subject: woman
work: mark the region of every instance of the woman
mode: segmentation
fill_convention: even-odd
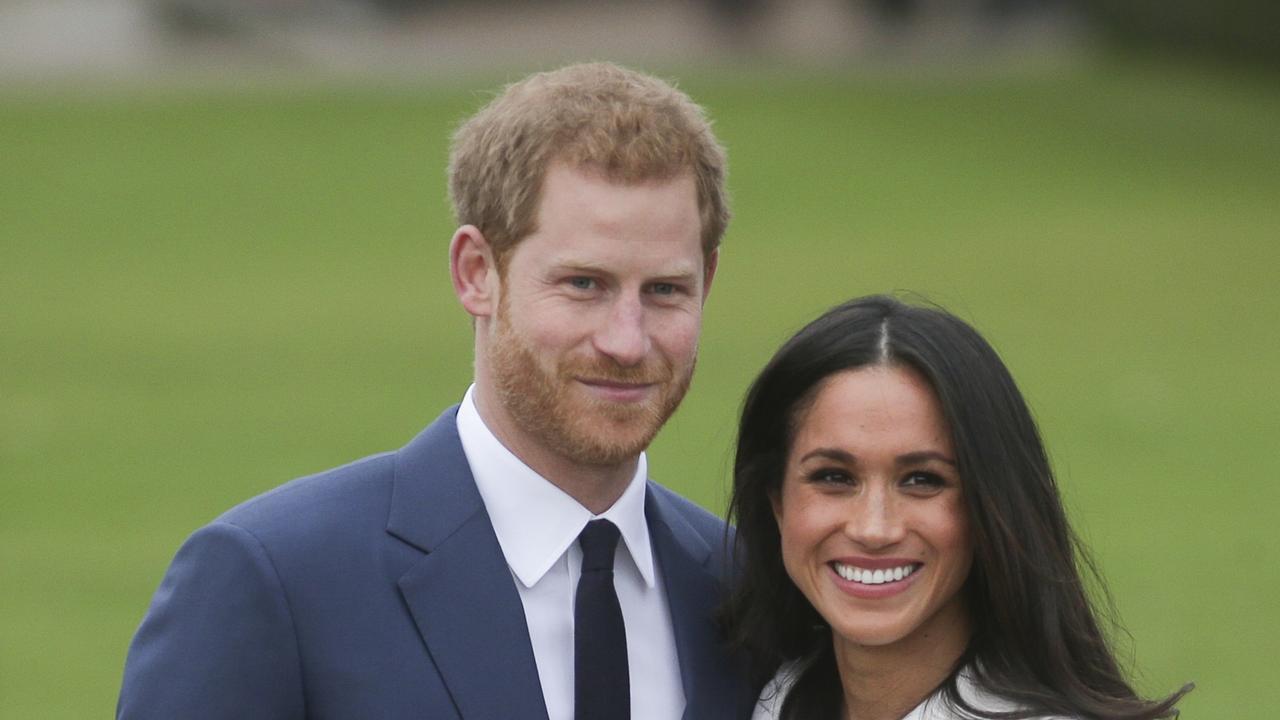
[[[783,667],[766,687],[755,716],[757,720],[1008,718],[1156,718],[1176,716],[1175,703],[1192,685],[1158,701],[1139,698],[1124,678],[1088,599],[1077,564],[1093,569],[1069,528],[1038,430],[1013,380],[993,349],[973,329],[951,314],[878,296],[854,300],[826,313],[785,343],[759,376],[746,398],[739,435],[731,513],[738,526],[737,547],[746,560],[742,581],[725,609],[731,636],[767,668]]]

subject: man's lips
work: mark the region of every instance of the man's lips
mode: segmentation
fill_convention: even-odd
[[[636,382],[622,382],[610,380],[591,379],[583,378],[578,381],[594,393],[616,402],[632,402],[644,399],[656,383]]]

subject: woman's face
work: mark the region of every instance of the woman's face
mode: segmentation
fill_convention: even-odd
[[[950,433],[932,389],[915,370],[889,366],[872,366],[835,374],[823,381],[811,406],[800,416],[780,492],[773,503],[781,538],[782,557],[789,576],[834,631],[836,641],[876,648],[902,643],[936,643],[967,634],[967,616],[960,593],[973,561],[966,511]]]

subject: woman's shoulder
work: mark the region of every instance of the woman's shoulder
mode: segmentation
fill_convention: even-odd
[[[756,704],[751,720],[777,720],[781,715],[782,706],[803,668],[801,661],[790,661],[783,664],[764,688]],[[962,698],[973,708],[984,713],[1002,713],[1025,709],[1016,703],[992,693],[978,682],[971,671],[967,668],[961,671],[957,679],[957,687]],[[969,716],[958,711],[945,700],[942,691],[938,690],[903,718],[903,720],[963,720]],[[1073,717],[1055,716],[1033,716],[1027,720],[1079,720]]]
[[[970,668],[962,669],[957,678],[957,688],[962,699],[972,707],[983,713],[1005,713],[1023,711],[1027,708],[996,694],[980,684]],[[970,716],[957,710],[945,701],[940,689],[902,720],[959,720]],[[1055,715],[1039,715],[1030,717],[1026,720],[1078,720],[1071,717]]]
[[[780,717],[783,704],[799,674],[801,665],[799,661],[790,661],[783,664],[774,676],[765,686],[756,704],[751,720],[776,720]]]

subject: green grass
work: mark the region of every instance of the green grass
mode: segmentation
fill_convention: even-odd
[[[917,290],[975,322],[1002,352],[1038,413],[1076,526],[1094,548],[1128,628],[1138,685],[1153,694],[1196,680],[1184,710],[1190,718],[1267,718],[1268,661],[1280,648],[1274,629],[1280,537],[1272,528],[1280,464],[1271,450],[1278,423],[1280,204],[1280,83],[1179,65],[1106,62],[1011,73],[873,76],[690,75],[681,84],[708,107],[731,154],[735,215],[707,312],[699,375],[688,400],[651,451],[653,475],[717,512],[724,510],[736,414],[748,381],[782,340],[818,312],[850,296],[893,289]],[[471,89],[300,89],[136,91],[127,95],[0,94],[0,718],[82,718],[111,713],[129,640],[172,554],[189,532],[235,503],[293,477],[401,444],[461,394],[470,375],[470,326],[448,287],[445,246],[452,231],[443,182],[447,135],[482,96]]]

